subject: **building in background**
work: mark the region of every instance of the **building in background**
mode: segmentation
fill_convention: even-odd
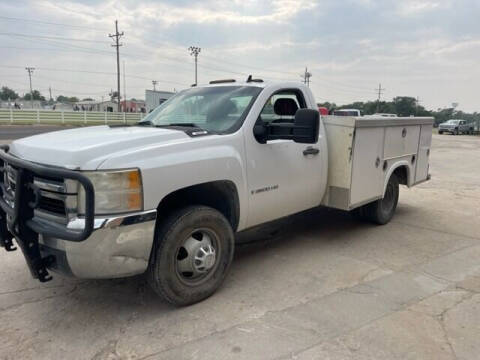
[[[37,100],[33,100],[33,102],[29,100],[26,100],[22,98],[19,98],[15,100],[5,101],[0,101],[0,108],[23,109],[29,109],[40,110],[44,108],[45,101]]]
[[[146,106],[145,101],[141,100],[132,99],[130,100],[125,100],[121,101],[121,111],[123,112],[144,113],[146,112]]]
[[[145,100],[146,112],[148,113],[167,100],[176,93],[166,91],[162,91],[146,90],[145,93]]]
[[[85,101],[81,101],[77,102],[73,105],[73,111],[85,111],[106,112],[117,112],[118,107],[117,102],[111,101],[102,101],[89,100]]]

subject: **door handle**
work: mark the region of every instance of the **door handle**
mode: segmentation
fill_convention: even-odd
[[[317,155],[319,153],[319,149],[317,148],[310,147],[306,148],[303,152],[303,155],[307,156],[308,155]]]

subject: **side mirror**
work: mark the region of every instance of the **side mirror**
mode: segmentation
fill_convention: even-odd
[[[317,143],[319,134],[319,128],[320,118],[318,110],[306,109],[298,109],[295,115],[294,130],[295,137],[293,140],[298,143],[305,143],[310,144]]]
[[[292,140],[298,143],[312,144],[318,142],[319,128],[319,113],[317,110],[309,109],[300,109],[296,111],[294,123],[287,122],[283,123],[265,123],[261,122],[256,124],[253,129],[254,136],[258,142],[264,144],[270,140],[279,140],[277,139]]]

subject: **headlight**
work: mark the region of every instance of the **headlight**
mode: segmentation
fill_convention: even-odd
[[[139,169],[129,170],[107,171],[100,171],[82,172],[82,174],[88,177],[92,182],[95,192],[95,214],[100,215],[122,213],[136,211],[141,211],[143,208],[143,196],[141,176]],[[83,187],[79,185],[78,196],[78,214],[83,215],[85,212],[85,193]]]

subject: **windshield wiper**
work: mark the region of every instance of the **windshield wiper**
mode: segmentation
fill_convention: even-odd
[[[141,121],[135,124],[137,126],[153,126],[153,123],[149,120],[145,121]]]
[[[190,127],[199,128],[199,126],[194,123],[168,123],[170,124],[154,125],[157,127],[166,127],[171,126],[186,127]]]

